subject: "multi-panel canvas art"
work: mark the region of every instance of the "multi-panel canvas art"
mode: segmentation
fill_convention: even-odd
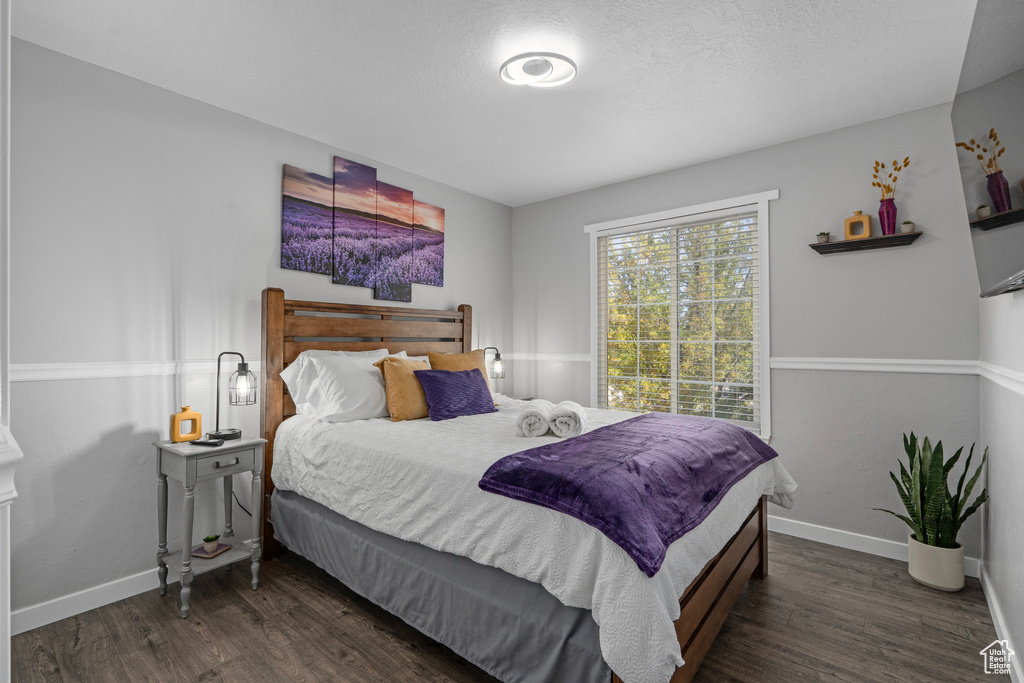
[[[333,182],[331,178],[309,173],[293,166],[285,165],[283,176],[281,258],[281,268],[331,275],[332,271],[333,212],[332,206]]]
[[[333,178],[323,177],[285,164],[282,207],[282,268],[332,275],[333,283],[373,288],[375,299],[411,302],[412,283],[442,286],[444,273],[444,209],[413,199],[413,192],[377,180],[377,169],[335,156]]]
[[[414,255],[412,267],[411,282],[442,287],[444,271],[444,233],[445,213],[443,209],[414,199],[413,220],[413,245]]]
[[[378,269],[375,281],[375,299],[411,302],[411,268],[413,253],[413,192],[377,181],[377,243]]]
[[[333,283],[364,287],[374,287],[376,260],[376,235],[377,191],[376,169],[335,156],[333,174],[334,240]]]

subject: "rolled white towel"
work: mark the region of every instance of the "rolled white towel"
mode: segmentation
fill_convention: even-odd
[[[548,432],[550,427],[550,414],[555,407],[552,402],[541,399],[536,399],[529,402],[516,418],[517,432],[518,436],[535,437],[542,436]]]
[[[557,436],[563,438],[574,437],[580,435],[587,425],[587,417],[584,408],[577,403],[570,401],[564,401],[554,406],[550,414],[550,424],[552,432]]]

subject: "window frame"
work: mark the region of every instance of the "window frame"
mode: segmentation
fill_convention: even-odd
[[[669,210],[586,225],[583,231],[588,234],[590,245],[590,277],[591,319],[590,343],[591,377],[591,406],[598,406],[599,357],[598,237],[660,227],[697,220],[711,220],[741,213],[751,213],[756,206],[758,225],[759,309],[758,332],[760,339],[759,378],[760,438],[767,440],[771,437],[770,319],[769,264],[769,201],[779,199],[778,189]]]

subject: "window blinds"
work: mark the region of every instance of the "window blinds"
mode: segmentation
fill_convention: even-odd
[[[678,413],[721,418],[760,431],[760,330],[757,207],[745,207],[711,218],[692,217],[656,227],[637,226],[597,235],[598,335],[598,402],[602,408]]]

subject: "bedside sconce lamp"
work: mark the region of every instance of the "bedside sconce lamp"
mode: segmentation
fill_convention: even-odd
[[[231,428],[220,429],[219,424],[221,389],[220,379],[221,371],[221,358],[225,355],[237,355],[242,361],[238,363],[237,370],[228,379],[228,396],[229,404],[237,406],[252,405],[256,403],[256,376],[248,370],[248,365],[241,354],[236,352],[223,352],[218,356],[217,375],[217,407],[215,431],[208,433],[211,439],[233,440],[241,437],[241,429]]]
[[[485,353],[489,350],[493,349],[495,353],[491,370],[489,374],[491,378],[504,378],[504,367],[500,352],[496,347],[485,347],[484,351]]]

